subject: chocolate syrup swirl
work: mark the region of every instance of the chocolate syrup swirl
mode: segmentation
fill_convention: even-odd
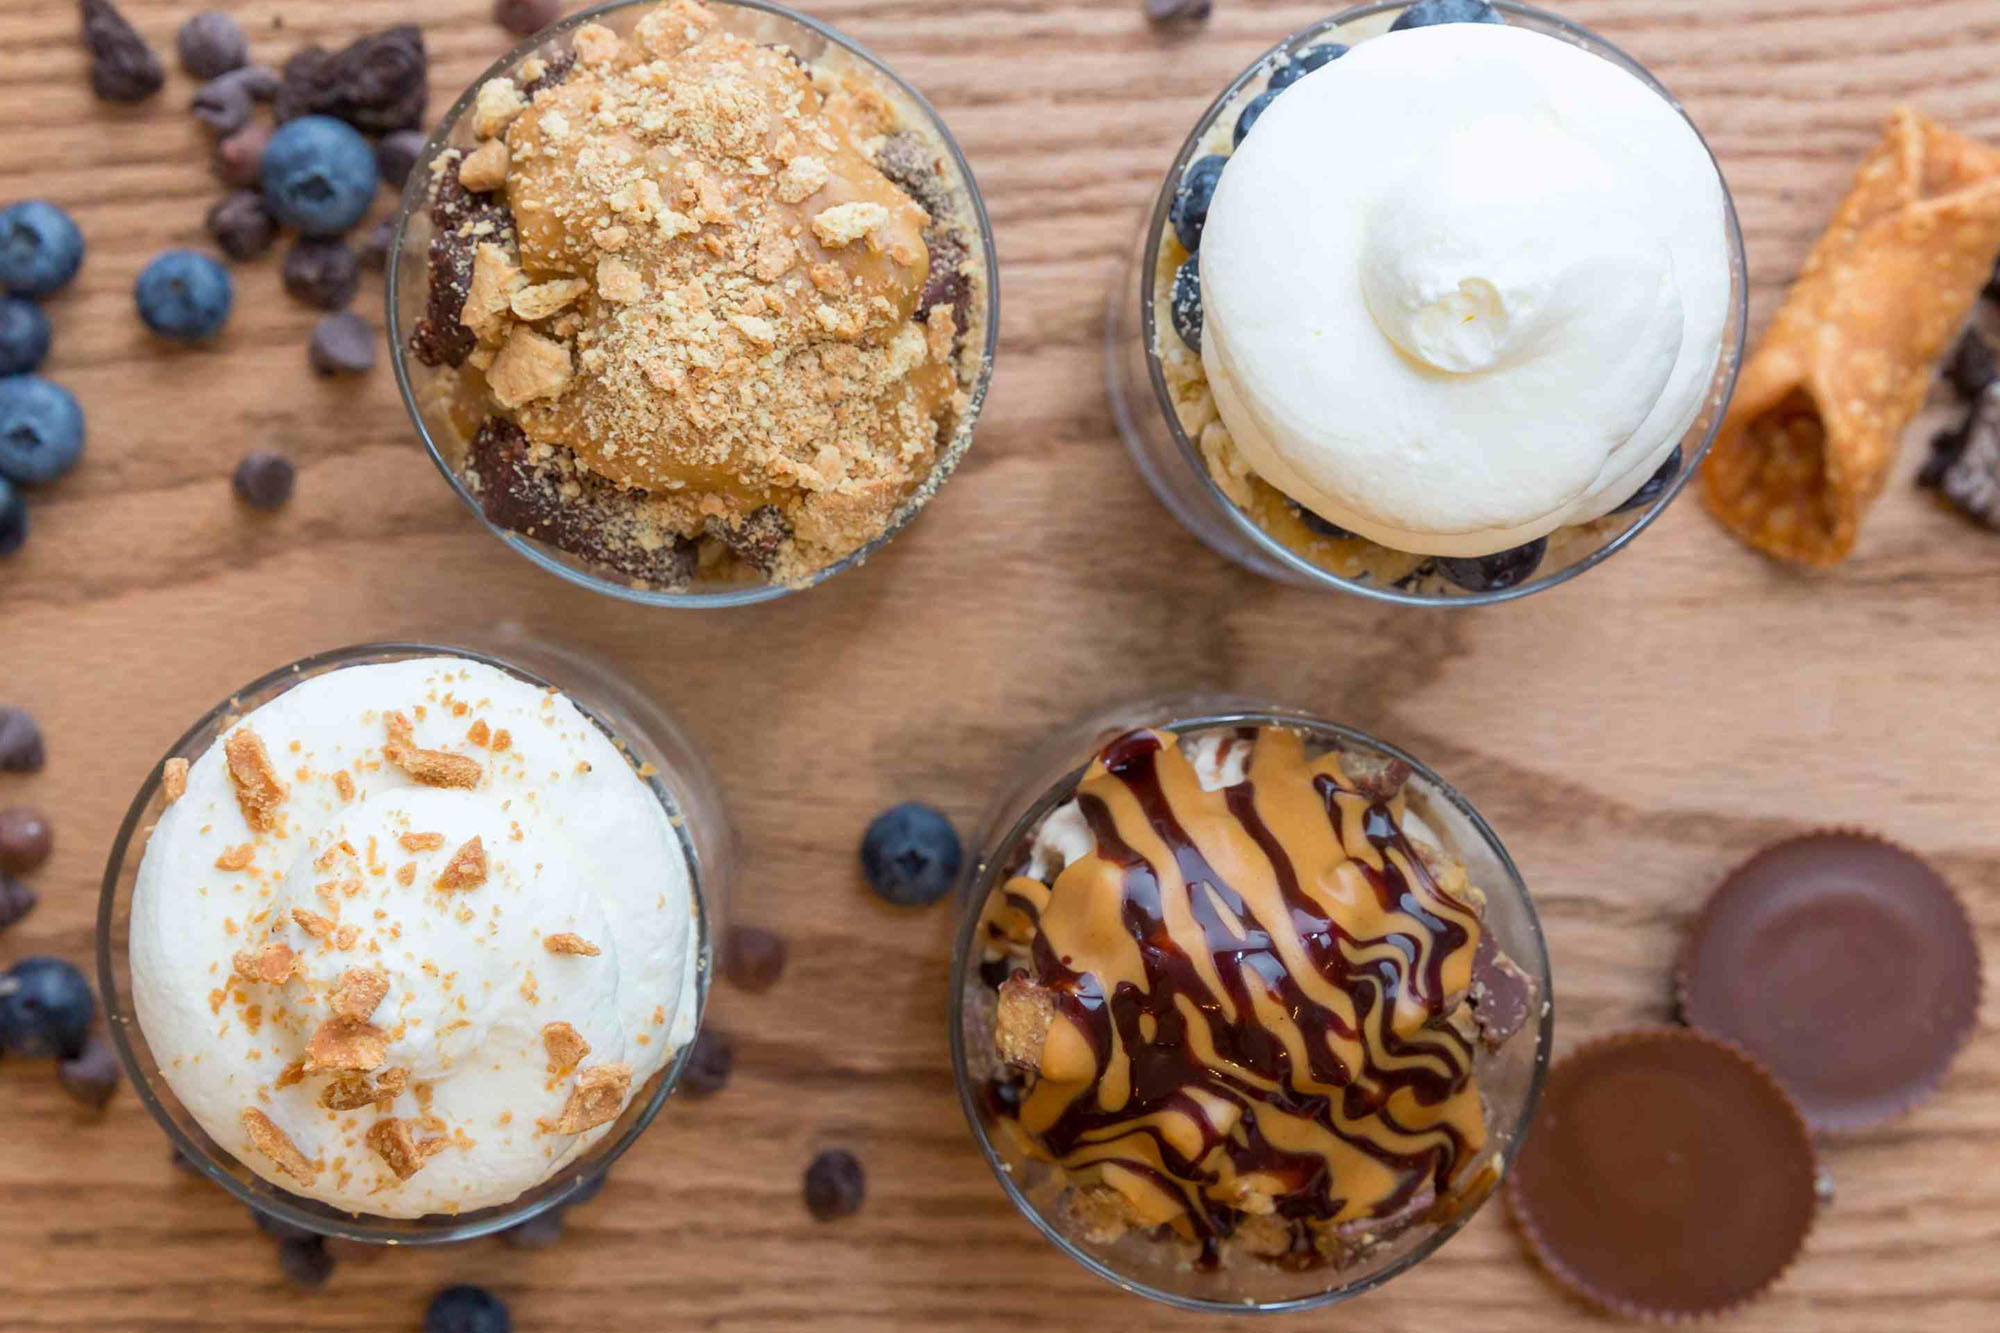
[[[1017,1122],[1034,1151],[1060,1164],[1075,1188],[1105,1190],[1134,1226],[1172,1228],[1214,1260],[1219,1242],[1251,1223],[1264,1235],[1260,1252],[1289,1265],[1322,1261],[1363,1232],[1407,1223],[1452,1191],[1486,1139],[1464,999],[1481,933],[1479,896],[1456,865],[1422,855],[1405,834],[1401,793],[1382,798],[1344,772],[1338,753],[1310,757],[1296,731],[1245,728],[1221,739],[1210,763],[1247,757],[1241,779],[1208,791],[1175,738],[1151,731],[1130,732],[1107,744],[1079,782],[1073,805],[1091,844],[1048,882],[1021,874],[997,889],[987,907],[986,979],[1008,974],[1047,999],[1052,1018],[1037,1067],[1024,1078],[997,1079],[988,1108]]]

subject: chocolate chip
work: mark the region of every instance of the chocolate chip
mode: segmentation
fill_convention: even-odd
[[[23,874],[38,868],[51,854],[53,842],[52,827],[40,811],[26,807],[14,807],[0,811],[0,873]]]
[[[225,196],[209,209],[205,219],[205,228],[218,247],[230,258],[240,261],[254,260],[269,251],[277,236],[277,223],[265,205],[261,194],[253,190],[236,190]]]
[[[156,93],[164,83],[164,68],[157,54],[108,0],[81,0],[82,38],[91,59],[89,78],[95,96],[116,103],[137,103]]]
[[[861,1208],[865,1195],[865,1175],[861,1164],[850,1152],[835,1149],[821,1152],[809,1166],[804,1176],[804,1197],[808,1211],[819,1221],[831,1221],[852,1215]]]
[[[283,507],[291,498],[295,482],[295,467],[288,458],[274,451],[258,450],[247,454],[241,459],[233,475],[232,486],[239,500],[253,508],[270,512]]]
[[[0,772],[38,772],[45,764],[45,751],[42,736],[34,719],[25,709],[14,707],[0,707]]]
[[[563,0],[496,0],[494,11],[495,21],[512,33],[522,37],[530,36],[553,23],[562,15]]]
[[[514,1248],[529,1250],[543,1250],[551,1248],[561,1239],[565,1224],[562,1207],[551,1207],[529,1219],[500,1233],[502,1241]]]
[[[369,271],[380,271],[386,267],[387,257],[394,244],[396,229],[396,218],[387,216],[369,227],[355,243],[357,259],[362,269]]]
[[[1144,12],[1148,21],[1156,26],[1190,25],[1205,21],[1210,16],[1212,9],[1211,0],[1144,0]]]
[[[253,189],[258,185],[262,158],[272,134],[271,127],[260,122],[252,122],[217,142],[213,153],[211,165],[215,175],[226,184],[241,189]]]
[[[677,1093],[695,1099],[704,1099],[722,1090],[729,1081],[733,1068],[735,1049],[734,1039],[728,1034],[712,1029],[703,1029],[697,1033],[676,1085]]]
[[[248,58],[247,40],[241,28],[230,15],[217,11],[204,11],[193,16],[183,23],[176,36],[176,48],[182,68],[193,77],[205,80],[214,79],[244,65]]]
[[[1944,369],[1944,377],[1961,398],[1975,399],[2000,377],[2000,360],[1996,360],[1995,350],[1977,331],[1967,330]]]
[[[328,1281],[337,1263],[322,1237],[314,1235],[307,1238],[281,1241],[279,1248],[279,1266],[284,1275],[297,1286],[309,1290],[317,1290]]]
[[[312,114],[331,115],[367,132],[380,134],[421,124],[427,97],[427,60],[421,32],[415,26],[403,25],[362,37],[336,53],[312,46],[299,51],[286,63],[276,101],[276,114],[281,122]]]
[[[233,80],[217,79],[199,87],[190,102],[191,111],[210,131],[220,137],[232,135],[246,125],[250,117],[252,106],[250,95],[242,84]]]
[[[398,190],[403,188],[412,169],[421,156],[427,141],[426,136],[419,130],[409,129],[396,131],[386,135],[375,144],[375,152],[378,174],[385,183]]]
[[[308,349],[309,363],[316,373],[327,377],[365,373],[374,367],[377,341],[374,331],[364,319],[347,311],[326,315],[315,326]]]
[[[120,1065],[108,1042],[94,1034],[87,1039],[81,1051],[74,1057],[60,1060],[58,1064],[58,1080],[63,1089],[75,1100],[93,1109],[101,1110],[114,1094],[121,1078]]]
[[[352,249],[339,239],[301,237],[284,258],[282,273],[285,290],[296,299],[321,310],[340,310],[352,301],[359,286],[359,261]]]
[[[783,973],[788,958],[788,947],[783,937],[770,930],[753,926],[738,926],[729,929],[725,937],[723,953],[723,974],[734,986],[751,993],[760,993],[769,989]]]
[[[10,928],[34,910],[38,903],[38,896],[32,888],[10,875],[0,874],[0,930]]]

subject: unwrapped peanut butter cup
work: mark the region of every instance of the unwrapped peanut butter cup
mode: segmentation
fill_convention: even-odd
[[[1763,1067],[1727,1042],[1687,1029],[1658,1028],[1613,1035],[1582,1047],[1553,1067],[1507,1189],[1508,1204],[1533,1255],[1554,1278],[1596,1307],[1628,1317],[1678,1321],[1719,1314],[1761,1293],[1791,1265],[1810,1228],[1816,1207],[1814,1154],[1808,1130],[1795,1103]]]
[[[1973,1028],[1980,997],[1980,966],[1975,937],[1960,901],[1933,868],[1910,851],[1863,833],[1830,830],[1786,841],[1765,849],[1728,876],[1703,909],[1684,948],[1677,977],[1683,1018],[1694,1027],[1735,1041],[1769,1068],[1800,1105],[1814,1132],[1853,1132],[1888,1120],[1913,1106],[1936,1087]]]

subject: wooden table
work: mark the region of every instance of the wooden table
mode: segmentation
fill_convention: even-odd
[[[860,889],[853,850],[866,819],[891,800],[923,797],[970,821],[1002,769],[1054,723],[1123,695],[1224,685],[1314,708],[1411,747],[1463,787],[1508,840],[1541,906],[1559,982],[1558,1047],[1666,1014],[1666,967],[1690,912],[1725,869],[1768,840],[1829,823],[1880,828],[1932,856],[1963,893],[1999,966],[2000,545],[1894,481],[1849,565],[1817,577],[1775,568],[1730,541],[1689,501],[1603,570],[1525,603],[1457,614],[1400,610],[1282,588],[1229,567],[1180,530],[1143,489],[1117,442],[1101,384],[1102,301],[1173,148],[1216,86],[1320,6],[1223,0],[1204,31],[1156,36],[1131,0],[942,4],[828,0],[815,9],[882,53],[940,106],[976,167],[998,230],[1005,282],[1001,364],[975,451],[926,516],[877,561],[806,596],[736,613],[653,614],[568,588],[481,533],[416,446],[385,366],[359,385],[314,380],[302,352],[313,315],[280,294],[275,259],[239,270],[235,320],[212,350],[168,351],[143,334],[128,297],[136,270],[162,246],[201,243],[201,215],[215,195],[183,75],[136,112],[90,100],[70,3],[0,0],[0,200],[42,194],[74,210],[91,248],[77,286],[53,304],[56,376],[86,404],[91,440],[83,467],[35,500],[32,544],[0,569],[0,701],[31,706],[49,738],[45,773],[0,779],[0,802],[45,806],[59,829],[37,912],[0,942],[0,960],[43,951],[87,961],[105,849],[136,783],[187,722],[240,682],[316,648],[510,619],[605,653],[682,713],[717,765],[749,846],[738,914],[790,935],[791,970],[762,997],[719,989],[715,1020],[741,1040],[736,1079],[718,1098],[670,1107],[556,1249],[529,1255],[490,1241],[439,1251],[349,1255],[319,1294],[289,1288],[240,1205],[169,1165],[164,1139],[128,1090],[97,1120],[78,1113],[43,1067],[0,1066],[0,1328],[19,1330],[415,1329],[429,1292],[453,1279],[487,1283],[512,1303],[518,1328],[1123,1329],[1195,1327],[1099,1284],[1044,1243],[1003,1199],[961,1125],[944,1047],[948,914],[888,910]],[[1686,100],[1723,161],[1744,219],[1761,324],[1889,108],[1904,99],[2000,140],[2000,14],[1989,0],[1581,0],[1569,10],[1647,63]],[[1904,1122],[1824,1152],[1839,1194],[1782,1287],[1733,1321],[1743,1330],[1990,1330],[2000,1318],[2000,1042],[1983,1030],[1938,1097]],[[1348,1308],[1281,1322],[1286,1328],[1546,1330],[1594,1323],[1531,1269],[1497,1206],[1421,1269]],[[334,44],[419,8],[390,0],[234,4],[272,64],[309,39]],[[439,106],[508,44],[479,0],[423,4]],[[870,1195],[859,1217],[823,1226],[800,1206],[800,1171],[816,1150],[836,1144],[866,1160]],[[250,446],[282,447],[301,465],[295,502],[271,518],[238,507],[226,478]],[[194,3],[132,0],[127,12],[163,48]]]

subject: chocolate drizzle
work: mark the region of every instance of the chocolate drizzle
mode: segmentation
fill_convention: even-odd
[[[1309,759],[1296,732],[1245,729],[1222,739],[1217,753],[1248,747],[1242,779],[1208,791],[1173,737],[1142,730],[1110,741],[1079,783],[1074,805],[1091,845],[1048,884],[1023,875],[1001,887],[988,907],[986,978],[1011,972],[1051,995],[1060,1033],[1051,1028],[1039,1071],[988,1100],[1081,1187],[1111,1187],[1138,1225],[1172,1227],[1214,1262],[1220,1242],[1254,1219],[1265,1232],[1261,1253],[1288,1267],[1323,1261],[1378,1223],[1413,1221],[1450,1190],[1486,1139],[1464,1000],[1480,932],[1478,898],[1456,866],[1434,868],[1403,832],[1402,795],[1365,789],[1331,753]]]

